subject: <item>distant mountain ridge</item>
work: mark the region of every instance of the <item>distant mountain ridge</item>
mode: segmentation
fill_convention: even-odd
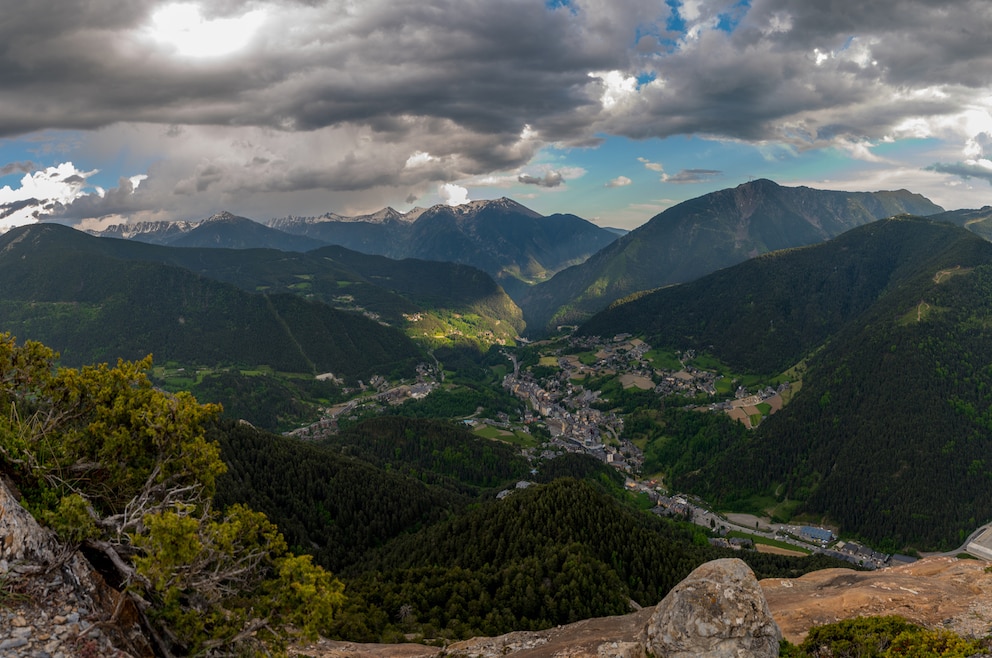
[[[448,261],[475,266],[490,274],[515,298],[532,282],[543,280],[566,267],[584,260],[616,239],[616,232],[599,227],[575,215],[559,214],[544,216],[506,197],[493,200],[475,201],[456,206],[438,205],[401,214],[389,208],[374,214],[348,218],[332,214],[305,218],[289,217],[271,220],[269,226],[291,233],[310,237],[357,251],[396,259],[411,258]]]
[[[822,242],[854,227],[897,214],[931,215],[944,210],[921,195],[902,190],[867,193],[818,190],[806,187],[787,187],[762,179],[715,192],[672,206],[582,263],[558,273],[551,280],[538,284],[517,300],[523,308],[529,331],[539,331],[554,324],[575,324],[613,302],[632,293],[688,281],[770,251]]]
[[[305,217],[290,216],[272,219],[264,224],[226,212],[199,221],[159,222],[114,225],[102,231],[90,231],[95,236],[121,238],[163,245],[188,247],[265,248],[306,252],[323,246],[338,245],[358,252],[396,259],[411,258],[458,263],[479,268],[495,278],[514,299],[533,282],[544,280],[566,267],[579,263],[615,240],[619,234],[616,229],[605,229],[574,215],[556,214],[545,216],[503,196],[499,199],[474,201],[456,206],[442,204],[401,213],[390,207],[368,214],[348,217],[334,213]]]
[[[305,236],[293,235],[266,226],[253,220],[224,211],[202,220],[170,222],[161,221],[114,225],[102,231],[87,231],[92,235],[99,237],[121,238],[160,245],[182,247],[210,247],[236,249],[265,248],[304,252],[324,246],[323,242]]]

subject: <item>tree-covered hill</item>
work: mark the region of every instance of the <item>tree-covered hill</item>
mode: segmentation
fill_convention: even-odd
[[[987,457],[992,441],[992,369],[992,244],[952,225],[909,217],[884,220],[851,231],[827,244],[762,257],[684,286],[661,290],[613,308],[584,327],[582,331],[627,331],[646,334],[652,342],[678,349],[690,347],[711,352],[732,367],[773,374],[808,356],[802,387],[790,404],[741,440],[715,441],[707,462],[671,472],[676,486],[692,489],[711,500],[732,505],[755,499],[800,502],[796,512],[836,524],[840,530],[884,547],[950,548],[992,515],[992,464]],[[667,446],[667,454],[679,454],[677,447]]]
[[[343,634],[352,621],[401,619],[400,629],[449,637],[501,634],[513,630],[545,628],[586,618],[629,612],[631,599],[642,605],[654,605],[696,566],[710,559],[729,556],[731,550],[711,548],[700,528],[672,521],[641,511],[588,482],[563,477],[545,485],[533,485],[410,535],[400,536],[348,571],[347,581],[352,600],[338,627]],[[824,558],[789,558],[765,554],[732,552],[748,560],[761,578],[774,574],[793,575],[839,563]],[[381,634],[382,621],[368,629]]]
[[[347,313],[292,295],[251,294],[231,285],[204,278],[184,269],[149,261],[124,260],[106,252],[114,246],[99,243],[116,241],[92,238],[68,228],[47,224],[14,229],[0,238],[0,328],[24,339],[41,340],[61,352],[63,361],[70,365],[140,358],[152,352],[159,362],[172,361],[200,365],[268,366],[274,370],[314,374],[332,372],[348,379],[395,371],[410,372],[422,352],[399,331],[352,313]]]
[[[335,634],[348,639],[374,641],[404,633],[455,638],[533,628],[628,611],[631,598],[645,605],[655,603],[697,565],[723,553],[709,546],[701,529],[667,520],[635,508],[613,475],[589,458],[567,456],[547,461],[535,476],[509,446],[479,438],[452,424],[402,418],[370,420],[322,445],[309,444],[226,423],[216,429],[229,471],[217,483],[220,504],[247,503],[274,519],[289,542],[340,573],[346,584],[347,608],[335,623]],[[817,558],[789,558],[754,553],[746,557],[760,575],[792,575],[838,563]],[[494,485],[511,488],[521,477],[549,483],[516,490],[501,501],[493,497]],[[565,472],[588,477],[588,481],[554,477]]]
[[[231,284],[250,292],[287,293],[322,302],[341,309],[360,311],[406,331],[412,338],[432,345],[451,341],[448,336],[471,340],[484,344],[514,340],[523,329],[522,312],[492,278],[477,268],[453,263],[410,259],[400,261],[365,254],[334,246],[304,253],[267,248],[218,248],[165,246],[121,239],[98,239],[83,235],[74,236],[62,236],[77,249],[123,260],[150,261],[184,268],[202,276]],[[223,227],[236,220],[249,223],[261,230],[273,230],[241,217],[205,222],[204,227]]]
[[[877,222],[846,233],[821,245],[773,252],[682,285],[674,286],[620,300],[579,327],[578,335],[611,335],[622,332],[645,335],[653,346],[681,349],[707,350],[737,372],[777,373],[789,368],[873,307],[883,295],[925,283],[936,271],[948,267],[969,267],[989,260],[992,246],[977,237],[925,219],[904,217]]]
[[[892,192],[856,193],[784,187],[765,179],[698,197],[669,208],[580,264],[564,270],[548,281],[538,284],[518,300],[532,333],[555,324],[577,324],[616,300],[640,291],[689,281],[771,251],[819,243],[857,226],[898,214],[929,215],[943,210],[921,196],[903,190]]]
[[[495,320],[497,324],[506,323],[513,332],[522,332],[524,327],[522,312],[519,308],[490,276],[477,267],[455,263],[408,258],[396,260],[380,256],[362,254],[342,247],[332,246],[316,250],[309,255],[347,268],[380,287],[410,300],[425,309],[445,309],[473,313]]]
[[[218,482],[219,504],[246,503],[274,518],[291,545],[314,556],[319,563],[340,570],[362,560],[367,552],[412,529],[435,523],[465,508],[480,494],[478,466],[468,460],[488,443],[465,433],[449,437],[431,423],[420,424],[410,433],[431,450],[412,457],[413,448],[399,446],[390,460],[376,464],[351,454],[359,450],[343,450],[265,433],[244,425],[228,423],[216,427],[212,436],[219,441],[228,471]],[[509,454],[498,460],[486,477],[500,479],[492,473],[501,473],[508,482],[520,470]],[[386,431],[380,428],[358,429],[358,436]],[[396,425],[393,431],[403,436],[412,425]],[[423,464],[440,447],[431,465]],[[352,445],[360,445],[345,438]]]

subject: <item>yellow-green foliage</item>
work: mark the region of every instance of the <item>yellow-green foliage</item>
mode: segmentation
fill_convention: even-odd
[[[39,511],[40,520],[54,530],[62,540],[72,544],[76,544],[88,539],[99,536],[99,530],[89,513],[87,501],[80,495],[73,493],[60,499],[57,507],[53,510],[43,509]]]
[[[779,654],[785,658],[962,658],[983,653],[986,649],[981,642],[965,639],[947,630],[933,630],[921,627],[897,616],[861,617],[812,628],[803,643],[796,647],[784,641]]]
[[[196,655],[281,651],[290,626],[310,636],[327,627],[344,600],[342,584],[305,556],[292,556],[277,528],[263,514],[235,505],[221,514],[211,508],[216,478],[226,470],[217,445],[205,439],[204,423],[218,415],[219,407],[199,404],[189,393],[171,395],[153,388],[145,374],[151,368],[151,359],[75,369],[57,367],[55,353],[38,343],[28,342],[19,347],[8,333],[0,338],[0,470],[18,484],[28,509],[69,544],[83,543],[110,556],[130,595],[157,630],[160,651]]]

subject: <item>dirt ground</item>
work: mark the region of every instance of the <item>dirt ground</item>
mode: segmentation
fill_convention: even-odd
[[[805,557],[807,554],[803,552],[764,544],[755,544],[755,548],[758,552],[782,555]]]
[[[727,519],[733,523],[748,528],[754,528],[756,523],[758,523],[758,529],[767,531],[771,529],[770,525],[772,521],[767,517],[760,518],[751,514],[733,513],[727,513]]]
[[[642,390],[650,390],[654,388],[654,383],[648,378],[643,376],[631,374],[622,374],[619,379],[622,386],[624,389],[634,386]]]

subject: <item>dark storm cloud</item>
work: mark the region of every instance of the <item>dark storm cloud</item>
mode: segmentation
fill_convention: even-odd
[[[0,204],[0,219],[4,219],[25,208],[40,206],[41,202],[37,199],[31,198],[8,203]]]
[[[955,116],[988,94],[991,60],[992,4],[984,0],[933,2],[926,0],[833,1],[771,0],[665,3],[654,0],[575,0],[553,11],[541,0],[426,0],[406,3],[389,0],[207,0],[197,3],[206,18],[236,18],[249,11],[264,11],[265,23],[235,56],[184,58],[150,37],[147,27],[161,0],[32,0],[5,14],[0,28],[0,138],[49,129],[103,129],[92,141],[153,145],[164,155],[137,190],[121,184],[119,197],[74,201],[64,211],[74,216],[136,207],[158,208],[255,195],[291,195],[300,191],[382,192],[420,197],[439,184],[497,172],[520,171],[543,146],[591,147],[616,134],[637,139],[699,134],[756,143],[785,142],[798,150],[888,137],[906,122]],[[232,148],[228,135],[239,130],[265,139],[265,149]],[[714,170],[685,170],[668,178],[671,183],[718,175]],[[545,175],[520,174],[519,183],[551,187],[562,183]],[[678,11],[686,32],[671,32],[670,11]],[[135,136],[121,137],[123,124],[135,126]],[[203,139],[207,130],[225,135],[225,140]],[[417,152],[429,156],[407,166]]]
[[[82,196],[67,204],[57,203],[48,210],[52,218],[71,221],[94,217],[99,217],[118,214],[126,214],[143,208],[142,200],[134,195],[135,189],[134,183],[129,178],[121,178],[118,182],[118,186],[105,191],[103,195],[90,195]]]
[[[542,176],[536,176],[524,174],[520,174],[517,179],[520,183],[548,188],[552,188],[560,186],[565,181],[563,176],[559,171],[549,170]]]
[[[30,173],[34,171],[38,168],[34,162],[28,161],[20,161],[6,164],[0,167],[0,176],[6,176],[19,173]]]
[[[668,14],[647,1],[613,4],[592,0],[552,12],[537,0],[436,0],[411,4],[370,0],[360,3],[283,2],[283,9],[269,12],[267,26],[239,57],[189,62],[174,58],[139,33],[155,7],[144,1],[104,0],[84,3],[32,0],[0,23],[0,88],[0,134],[13,135],[49,127],[94,128],[121,121],[268,126],[287,130],[309,130],[346,123],[365,124],[386,135],[403,135],[405,117],[429,117],[449,121],[462,130],[511,138],[529,124],[547,140],[589,141],[597,130],[637,137],[703,133],[755,140],[781,136],[781,119],[805,122],[813,137],[828,118],[802,115],[857,109],[862,105],[884,108],[884,119],[868,110],[844,129],[853,134],[877,134],[910,110],[886,100],[903,85],[938,84],[968,87],[987,83],[992,57],[985,38],[992,28],[992,10],[986,1],[932,2],[899,0],[810,3],[803,0],[756,0],[731,34],[708,25],[729,7],[714,5],[687,23],[703,27],[673,48],[661,50],[658,38],[673,39],[667,31],[634,42],[634,36],[649,20],[663,26]],[[661,84],[644,92],[640,107],[603,117],[590,71],[633,71],[653,68]],[[216,0],[202,4],[205,17],[228,17],[273,4]],[[931,103],[931,112],[948,112],[959,105],[955,97]],[[831,58],[817,64],[814,47]],[[869,63],[851,57],[862,47]]]
[[[714,177],[721,175],[723,171],[708,169],[684,169],[673,175],[665,175],[662,180],[667,183],[682,184],[698,183],[707,181]]]
[[[350,12],[333,2],[303,10],[304,3],[287,3],[285,18],[272,10],[267,28],[240,57],[189,62],[171,57],[139,32],[155,8],[148,2],[102,1],[66,4],[60,0],[32,0],[0,25],[0,82],[6,101],[0,100],[0,134],[12,135],[48,127],[93,128],[119,121],[242,125],[249,124],[305,130],[352,121],[371,123],[405,115],[446,118],[470,129],[493,133],[518,133],[525,123],[590,102],[580,91],[589,69],[625,65],[624,24],[582,25],[567,11],[549,12],[540,1],[512,0],[496,3],[479,0],[438,0],[428,3],[363,2]],[[241,3],[204,3],[204,15],[230,15]],[[309,25],[287,24],[302,17],[315,22]]]
[[[894,1],[809,3],[804,0],[757,0],[731,35],[718,29],[702,30],[696,40],[687,40],[675,53],[655,55],[644,61],[656,70],[658,85],[649,85],[632,111],[619,113],[612,123],[604,123],[601,130],[637,137],[700,133],[756,141],[774,139],[813,144],[840,136],[875,138],[886,135],[905,118],[955,114],[972,98],[974,86],[989,85],[988,70],[992,70],[992,52],[985,36],[992,28],[992,3],[967,1],[944,3]],[[710,17],[702,15],[698,21],[715,20],[718,6]],[[923,93],[939,85],[941,94]]]
[[[992,168],[982,166],[976,163],[962,162],[956,163],[936,163],[928,167],[927,170],[953,175],[965,179],[975,178],[982,179],[992,184]]]

